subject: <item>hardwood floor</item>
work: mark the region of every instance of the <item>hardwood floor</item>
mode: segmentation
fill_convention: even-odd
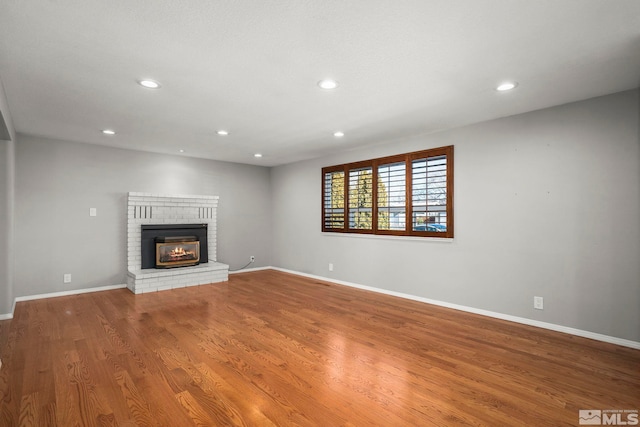
[[[17,303],[14,319],[0,322],[0,425],[84,426],[105,425],[134,426],[218,426],[235,425],[258,426],[286,425],[317,426],[391,426],[430,425],[545,426],[578,425],[579,409],[640,409],[640,351],[273,271],[262,271],[232,275],[229,282],[135,296],[125,289]]]

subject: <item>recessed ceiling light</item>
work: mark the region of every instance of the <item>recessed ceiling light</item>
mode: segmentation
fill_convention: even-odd
[[[115,135],[116,133],[116,132],[110,129],[106,129],[102,130],[102,133],[106,135]]]
[[[255,159],[256,158],[260,158],[263,157],[262,154],[258,153],[254,154]]]
[[[229,132],[226,130],[219,130],[218,129],[217,134],[223,136],[229,135]]]
[[[337,131],[333,133],[334,137],[339,138],[344,137],[345,133],[341,131]]]
[[[146,88],[155,89],[160,88],[160,84],[157,82],[153,80],[148,79],[144,79],[139,81],[139,84]]]
[[[184,153],[186,151],[184,149],[180,149],[179,151],[180,153]]]
[[[508,91],[514,89],[517,85],[517,83],[515,82],[505,82],[496,87],[497,92],[498,91]]]
[[[330,79],[324,79],[318,82],[318,86],[323,89],[328,89],[326,90],[334,89],[338,87],[338,82],[334,80]]]

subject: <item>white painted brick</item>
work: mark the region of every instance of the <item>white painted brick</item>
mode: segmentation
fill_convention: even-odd
[[[204,223],[208,224],[209,257],[215,259],[217,240],[216,210],[219,200],[219,196],[199,195],[168,195],[155,193],[131,192],[128,195],[127,218],[127,256],[129,273],[127,279],[128,287],[136,293],[140,293],[138,286],[145,292],[168,289],[174,287],[195,286],[202,283],[208,283],[227,280],[228,276],[227,270],[207,270],[207,266],[188,268],[183,268],[158,274],[158,270],[150,269],[151,273],[140,273],[141,258],[140,251],[141,224]],[[135,208],[146,207],[153,206],[153,218],[136,218],[140,211]],[[211,218],[200,218],[201,212]],[[134,270],[140,274],[130,273]]]

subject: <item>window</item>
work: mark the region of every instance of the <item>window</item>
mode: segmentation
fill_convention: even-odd
[[[439,148],[353,163],[322,168],[323,183],[322,190],[322,232],[339,232],[453,238],[453,146]]]
[[[348,228],[351,230],[373,230],[373,174],[372,167],[361,167],[363,168],[350,169],[348,172],[349,179],[348,186]]]
[[[377,168],[378,172],[377,206],[378,210],[378,230],[383,231],[393,230],[396,231],[404,231],[406,227],[406,166],[404,161],[379,164]]]
[[[323,230],[340,230],[344,229],[344,171],[339,170],[323,172],[324,182],[323,191]]]

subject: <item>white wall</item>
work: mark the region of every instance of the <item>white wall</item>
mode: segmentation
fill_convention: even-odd
[[[550,323],[640,342],[640,159],[638,90],[635,90],[492,121],[440,133],[391,142],[379,146],[274,168],[271,172],[273,219],[273,258],[275,266],[416,296]],[[321,233],[321,167],[331,165],[447,145],[455,145],[455,211],[456,233],[455,240],[372,238]],[[533,296],[544,296],[544,311],[533,310]],[[329,272],[327,263],[334,263],[335,271]]]
[[[16,150],[15,243],[15,274],[14,297],[126,283],[127,262],[126,229],[127,191],[173,194],[219,195],[217,259],[235,269],[247,263],[250,255],[256,256],[256,267],[270,265],[271,231],[269,173],[268,168],[184,157],[148,153],[20,135]],[[63,273],[72,273],[72,284],[63,284]],[[97,217],[88,216],[91,207],[97,208]]]

